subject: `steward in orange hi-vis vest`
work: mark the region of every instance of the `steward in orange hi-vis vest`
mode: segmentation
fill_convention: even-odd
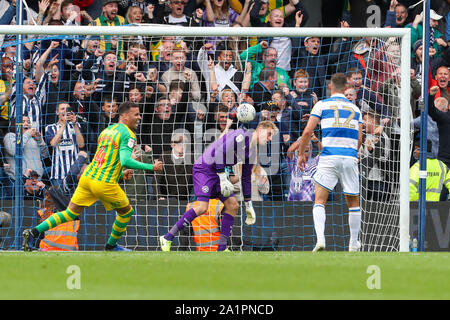
[[[80,224],[80,220],[78,219],[73,221],[67,222],[57,226],[45,232],[45,237],[40,241],[39,248],[43,251],[73,251],[78,250],[78,245],[77,236]],[[48,189],[50,190],[46,190],[44,203],[41,210],[38,210],[38,214],[43,221],[60,209],[58,207],[64,206],[64,204],[59,202],[64,202],[65,197],[57,190],[53,188]]]
[[[78,250],[77,233],[79,229],[80,221],[76,220],[61,224],[45,232],[45,237],[41,241],[39,246],[42,251],[73,251]],[[44,215],[41,210],[38,210],[38,213],[42,218]]]
[[[204,214],[197,217],[193,220],[191,224],[193,229],[193,239],[196,245],[197,251],[217,251],[220,235],[220,214],[224,206],[222,202],[217,199],[210,199],[208,211]],[[191,202],[193,203],[188,203],[186,210],[192,209],[196,202]]]

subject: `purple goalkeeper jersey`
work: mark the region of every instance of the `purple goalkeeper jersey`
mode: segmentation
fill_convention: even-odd
[[[312,178],[317,170],[317,165],[319,160],[319,156],[313,157],[315,158],[310,157],[307,162],[304,172],[299,169],[297,165],[297,159],[296,155],[292,160],[287,160],[290,162],[291,180],[289,190],[288,201],[314,201],[315,197],[315,187],[314,182]]]
[[[224,172],[226,167],[232,167],[238,163],[242,163],[242,172],[241,181],[244,198],[251,198],[251,172],[256,160],[256,146],[251,146],[252,133],[243,129],[238,129],[230,131],[209,145],[202,155],[202,156],[197,159],[194,165],[193,172],[194,173],[198,172],[211,177],[217,177],[218,182],[218,178],[217,173]],[[202,181],[198,181],[197,184],[202,184]],[[203,186],[204,190],[208,189]]]

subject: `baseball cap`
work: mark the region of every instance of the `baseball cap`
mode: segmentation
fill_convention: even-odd
[[[440,15],[438,15],[432,8],[430,11],[430,18],[435,20],[439,20],[444,17]]]
[[[312,36],[314,37],[309,36],[304,38],[304,42],[306,42],[310,39],[315,38],[319,38],[320,40],[320,37],[316,37]]]
[[[444,17],[438,14],[432,9],[430,11],[430,18],[434,20],[439,20]],[[423,12],[422,10],[421,16],[423,17]]]
[[[34,170],[32,170],[29,175],[29,178],[38,178],[39,176],[39,174]]]
[[[413,46],[413,52],[414,54],[421,45],[422,47],[422,39],[420,39],[416,41]]]
[[[103,0],[102,6],[104,6],[110,3],[119,3],[119,0]]]

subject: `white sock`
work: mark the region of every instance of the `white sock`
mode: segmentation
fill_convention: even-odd
[[[349,208],[349,215],[348,220],[350,231],[350,244],[352,245],[356,245],[356,244],[360,230],[361,220],[361,212],[360,207],[352,207],[354,208]]]
[[[325,228],[325,223],[326,219],[325,208],[323,205],[319,204],[315,204],[313,207],[313,217],[315,230],[317,238],[317,242],[324,243],[325,243],[325,234],[324,236]]]

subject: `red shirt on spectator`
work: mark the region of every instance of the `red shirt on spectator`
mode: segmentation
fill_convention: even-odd
[[[90,6],[91,5],[92,5],[94,0],[74,0],[73,3],[75,5],[79,6],[81,10],[83,10]]]

